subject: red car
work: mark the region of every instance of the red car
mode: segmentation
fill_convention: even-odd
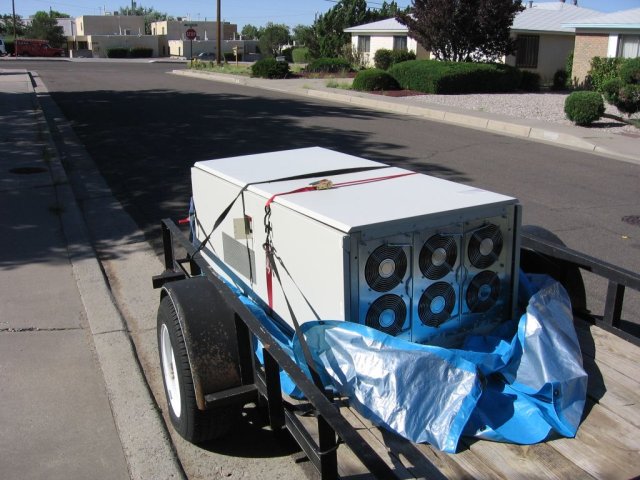
[[[50,47],[48,40],[24,39],[17,39],[15,45],[15,51],[17,56],[33,56],[44,57],[65,56],[65,51],[61,48]]]

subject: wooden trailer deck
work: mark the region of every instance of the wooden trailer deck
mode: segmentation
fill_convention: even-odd
[[[587,405],[576,438],[559,438],[535,445],[523,446],[463,438],[460,453],[446,454],[427,445],[411,443],[385,430],[374,426],[343,402],[339,402],[341,413],[386,462],[400,479],[426,478],[441,479],[479,478],[484,479],[629,479],[640,477],[640,348],[596,326],[591,326],[580,320],[575,320],[583,356],[583,364],[589,376]],[[373,478],[354,454],[344,444],[338,447],[338,470],[341,477],[347,479]],[[300,417],[308,430],[314,431],[315,418]]]

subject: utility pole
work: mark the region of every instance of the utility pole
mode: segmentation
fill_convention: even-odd
[[[221,19],[221,0],[217,0],[217,27],[216,50],[216,62],[219,67],[221,63],[221,54],[222,56],[221,47],[221,38],[222,34]]]
[[[15,4],[15,0],[12,0],[13,19],[13,23],[14,43],[14,56],[16,57],[18,56],[17,37],[16,23]]]

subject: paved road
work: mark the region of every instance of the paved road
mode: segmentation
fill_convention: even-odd
[[[640,167],[594,155],[438,123],[291,97],[279,93],[164,74],[176,66],[163,64],[100,64],[56,62],[20,63],[38,71],[119,199],[150,240],[158,239],[157,220],[165,216],[176,218],[183,215],[190,194],[189,167],[197,160],[318,145],[409,168],[518,197],[524,205],[524,223],[541,225],[554,231],[570,246],[634,271],[640,271],[640,227],[621,221],[624,216],[640,215]],[[626,318],[637,320],[638,308],[627,309]],[[595,311],[602,305],[593,303]]]

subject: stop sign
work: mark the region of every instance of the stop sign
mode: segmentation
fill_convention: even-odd
[[[196,30],[190,28],[186,30],[185,34],[186,38],[190,40],[194,40],[197,36],[197,34]]]

